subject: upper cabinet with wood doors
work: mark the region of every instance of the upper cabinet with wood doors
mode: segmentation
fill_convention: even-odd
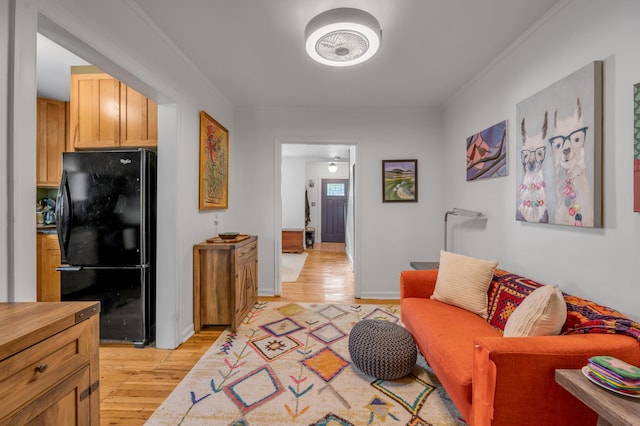
[[[157,120],[158,112],[157,104],[133,89],[120,82],[120,146],[133,147],[156,147],[158,138],[157,131],[158,124]]]
[[[65,150],[66,144],[66,102],[54,100],[38,97],[37,102],[36,177],[36,185],[39,187],[57,187],[60,181],[62,172],[62,154]]]
[[[71,69],[70,106],[70,145],[77,149],[86,149],[126,147],[157,147],[157,104],[142,95],[109,75],[92,66],[78,66]]]

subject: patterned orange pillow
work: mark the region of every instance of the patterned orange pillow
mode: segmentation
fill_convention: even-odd
[[[487,321],[495,328],[504,332],[505,325],[509,317],[520,304],[526,296],[542,285],[534,281],[518,275],[502,270],[496,270],[494,277],[488,291],[488,312]]]

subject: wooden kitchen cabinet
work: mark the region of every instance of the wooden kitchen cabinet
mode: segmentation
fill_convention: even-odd
[[[43,98],[37,98],[37,128],[36,151],[36,185],[39,187],[57,187],[60,181],[62,172],[62,154],[65,150],[67,137],[66,132],[66,102]]]
[[[100,148],[111,148],[119,146],[120,140],[120,83],[108,74],[99,72],[95,67],[72,67],[70,94],[70,143],[75,149]]]
[[[0,303],[0,425],[15,425],[34,424],[46,426],[99,425],[99,317],[100,305],[96,302],[65,302],[49,303],[32,302],[28,303]]]
[[[204,242],[193,246],[194,284],[194,327],[196,332],[201,330],[202,325],[211,325],[230,324],[233,333],[257,300],[258,277],[257,236],[252,236],[236,243],[216,242],[212,243]]]
[[[92,66],[73,66],[71,70],[70,105],[70,144],[76,149],[94,149],[126,147],[157,147],[157,104],[109,75]]]
[[[57,234],[49,234],[37,233],[37,301],[42,302],[49,302],[60,301],[61,297],[60,282],[60,272],[55,269],[61,264],[61,255]]]
[[[120,85],[120,146],[127,147],[156,147],[158,138],[157,131],[158,124],[157,119],[157,104],[133,89],[122,83]]]

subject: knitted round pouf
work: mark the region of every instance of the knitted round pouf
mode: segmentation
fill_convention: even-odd
[[[412,372],[417,360],[417,351],[415,342],[409,332],[402,326],[383,320],[362,320],[353,327],[349,336],[349,350],[352,362],[365,374],[381,379],[390,380],[403,377]]]

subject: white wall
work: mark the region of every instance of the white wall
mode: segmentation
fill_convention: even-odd
[[[7,155],[9,146],[8,142],[10,138],[8,124],[8,97],[9,79],[8,62],[4,59],[0,64],[0,107],[0,169],[7,171],[9,166]],[[8,257],[9,225],[7,207],[0,209],[0,272],[0,301],[5,301],[10,300],[9,287]],[[9,4],[9,0],[0,0],[0,57],[5,58],[9,58],[9,20],[11,15]],[[0,199],[8,201],[10,189],[8,181],[8,173],[0,173]]]
[[[282,229],[304,229],[305,225],[305,162],[302,158],[283,158],[281,170],[282,176],[281,188],[282,194]]]
[[[435,259],[442,245],[443,189],[441,161],[437,149],[441,144],[438,114],[430,110],[417,108],[238,108],[235,113],[236,132],[234,152],[244,160],[245,170],[251,171],[235,177],[230,183],[230,192],[244,194],[230,220],[236,229],[259,234],[259,294],[270,295],[275,291],[274,274],[275,256],[274,213],[275,183],[275,161],[267,161],[277,155],[275,143],[277,139],[330,141],[357,145],[356,198],[356,274],[361,286],[361,297],[390,298],[399,296],[398,281],[399,271],[409,268],[409,260]],[[419,162],[419,203],[382,203],[382,184],[381,163],[382,159],[401,159],[416,158]]]
[[[447,205],[479,210],[487,214],[486,229],[471,233],[454,229],[454,251],[500,261],[500,267],[545,283],[557,283],[563,291],[590,299],[617,309],[635,318],[640,318],[640,294],[637,262],[640,257],[640,216],[632,211],[633,112],[632,93],[634,84],[640,82],[640,56],[637,51],[640,40],[640,3],[636,0],[575,0],[564,3],[537,28],[519,41],[474,82],[448,104],[445,111],[442,147],[446,166],[443,176],[447,186],[444,198]],[[519,132],[515,123],[516,104],[595,60],[604,60],[604,135],[603,148],[604,228],[589,229],[515,222],[516,169],[519,165]],[[465,141],[467,137],[505,118],[509,120],[509,177],[469,183],[465,181]]]
[[[214,211],[200,212],[198,208],[199,110],[205,110],[229,130],[231,142],[229,172],[231,176],[242,172],[243,161],[233,150],[234,127],[232,106],[202,74],[168,43],[132,1],[110,2],[83,2],[71,0],[16,0],[16,17],[19,21],[14,34],[17,46],[14,73],[17,98],[2,117],[13,116],[14,127],[21,130],[14,136],[9,152],[14,153],[11,159],[17,167],[8,191],[16,194],[11,209],[14,238],[0,233],[2,262],[14,260],[15,277],[8,280],[8,293],[15,291],[15,300],[35,300],[35,222],[33,218],[33,201],[35,197],[35,104],[36,31],[39,12],[92,49],[92,62],[163,104],[159,109],[160,135],[158,153],[159,173],[158,214],[159,231],[158,240],[158,293],[157,346],[172,349],[193,332],[192,288],[192,245],[212,235]],[[233,193],[230,197],[230,213],[238,203]],[[0,12],[6,10],[6,2],[2,2]],[[0,29],[4,31],[4,13]]]
[[[9,64],[6,60],[0,62],[0,103],[0,169],[9,171],[9,164],[7,156],[9,148],[9,141],[11,137],[9,133],[9,126],[8,103],[9,95],[8,91],[9,85]],[[10,300],[9,287],[9,254],[8,250],[9,246],[9,219],[7,214],[9,209],[4,208],[0,210],[0,271],[0,301]],[[9,20],[11,16],[8,0],[0,0],[0,57],[5,58],[9,58]],[[0,200],[5,200],[9,201],[9,173],[0,173]]]

